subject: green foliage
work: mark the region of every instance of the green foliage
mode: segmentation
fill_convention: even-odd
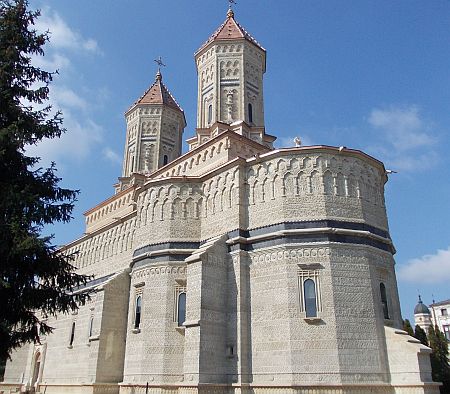
[[[403,320],[403,330],[407,332],[410,336],[414,336],[414,332],[410,322],[408,319],[404,319],[406,320]]]
[[[444,334],[440,331],[438,326],[430,326],[428,333],[429,345],[432,350],[431,358],[432,376],[434,381],[443,382],[443,386],[441,388],[441,393],[450,393],[450,367],[448,363],[448,358],[449,354],[447,341]]]
[[[416,325],[415,328],[414,337],[420,341],[423,345],[428,346],[430,346],[429,345],[426,333],[419,325]]]
[[[90,296],[85,293],[73,294],[73,290],[87,282],[87,277],[75,273],[71,262],[73,258],[57,252],[56,247],[52,245],[52,238],[41,235],[44,226],[57,221],[68,222],[71,218],[71,214],[78,191],[60,188],[54,163],[47,169],[39,168],[39,158],[26,156],[26,146],[38,143],[46,138],[57,138],[65,131],[62,127],[62,118],[59,112],[52,115],[51,106],[47,105],[49,90],[48,86],[55,74],[33,67],[31,57],[44,54],[43,47],[48,39],[47,34],[39,34],[32,28],[39,12],[29,12],[27,0],[0,0],[0,301],[0,359],[8,357],[12,350],[28,342],[39,342],[39,336],[53,331],[44,319],[55,314],[73,311]]]

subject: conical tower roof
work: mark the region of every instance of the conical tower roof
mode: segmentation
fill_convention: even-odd
[[[127,112],[133,108],[137,105],[142,104],[164,104],[168,106],[181,112],[184,112],[168,89],[162,81],[162,75],[159,69],[156,75],[155,81],[144,93],[130,108]]]
[[[196,55],[200,52],[212,42],[221,40],[244,39],[250,42],[262,50],[265,51],[265,50],[258,41],[245,30],[235,19],[233,10],[229,9],[227,13],[227,18],[222,24],[195,53]]]

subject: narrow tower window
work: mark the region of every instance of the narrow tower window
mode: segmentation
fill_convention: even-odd
[[[143,297],[139,296],[136,298],[135,311],[134,328],[137,329],[140,327],[141,315],[141,308],[142,298]]]
[[[163,164],[164,166],[168,164],[168,155],[164,155],[163,158]]]
[[[252,104],[249,103],[248,106],[248,117],[249,123],[253,123],[253,117]]]
[[[89,330],[88,334],[90,338],[93,334],[93,327],[94,319],[93,315],[90,319],[89,326]]]
[[[380,283],[380,292],[382,305],[383,313],[385,319],[389,319],[389,315],[388,306],[386,289],[384,283]]]
[[[212,122],[212,105],[211,103],[208,107],[208,124],[209,126]]]
[[[178,326],[182,326],[185,321],[186,317],[186,294],[187,293],[183,292],[178,295],[178,301],[177,320]]]
[[[317,317],[316,291],[315,286],[315,282],[311,279],[307,279],[304,283],[304,295],[305,305],[306,317]]]
[[[75,327],[75,322],[72,323],[70,338],[69,346],[72,346],[74,341]]]

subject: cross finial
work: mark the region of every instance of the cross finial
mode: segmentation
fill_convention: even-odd
[[[163,67],[167,66],[163,63],[162,58],[160,55],[158,58],[154,60],[156,64],[157,62],[158,66],[158,71],[160,71],[160,67],[163,66]]]
[[[228,0],[228,9],[227,16],[228,18],[233,17],[234,17],[234,13],[232,9],[233,5],[235,5],[237,4],[236,0]]]
[[[157,65],[158,63],[158,70],[156,76],[157,81],[158,79],[160,80],[162,79],[161,70],[161,66],[165,67],[166,65],[163,63],[162,58],[160,55],[157,59],[154,59],[154,61]]]

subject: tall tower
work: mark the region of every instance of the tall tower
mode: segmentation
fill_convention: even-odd
[[[154,82],[141,98],[135,102],[125,114],[127,127],[122,176],[120,180],[121,188],[127,184],[127,179],[134,174],[147,175],[170,162],[181,155],[182,147],[182,136],[186,123],[184,113],[172,95],[162,81],[162,75],[159,69]]]
[[[418,325],[427,332],[429,328],[432,324],[431,318],[431,314],[429,308],[425,305],[421,299],[421,296],[419,295],[418,303],[415,307],[414,312],[415,324]]]
[[[245,122],[247,128],[251,129],[246,136],[263,144],[270,144],[274,139],[264,135],[263,75],[266,69],[266,50],[235,20],[233,10],[229,9],[226,20],[200,48],[195,54],[195,58],[198,76],[197,137],[187,141],[191,148],[197,146],[213,137],[217,132],[217,128],[212,127],[218,123],[233,125],[239,122]]]

